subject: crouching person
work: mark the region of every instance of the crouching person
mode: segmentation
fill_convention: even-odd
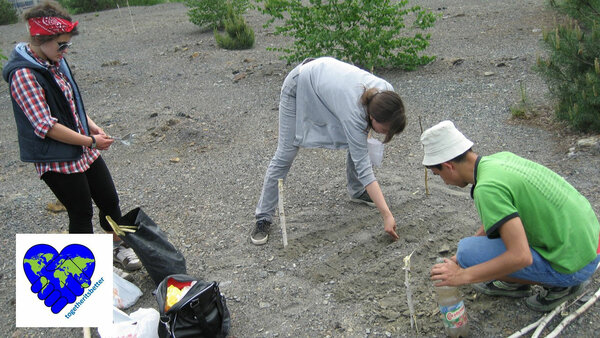
[[[471,195],[483,225],[473,237],[464,238],[459,242],[456,256],[432,267],[431,279],[438,282],[437,286],[472,284],[477,291],[492,296],[525,297],[527,306],[536,311],[545,312],[581,294],[588,279],[592,276],[600,261],[599,240],[599,222],[588,200],[563,178],[546,167],[508,152],[502,152],[487,156],[479,156],[471,149],[473,145],[450,121],[444,121],[426,130],[421,136],[424,152],[423,165],[442,178],[446,184],[464,187],[471,184]],[[540,284],[544,292],[531,296],[530,284]]]

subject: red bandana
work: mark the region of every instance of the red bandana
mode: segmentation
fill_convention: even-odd
[[[71,31],[78,25],[78,21],[73,23],[67,20],[61,18],[55,17],[39,17],[35,18],[32,18],[28,20],[30,34],[31,36],[42,35],[46,35],[46,36],[72,32]]]

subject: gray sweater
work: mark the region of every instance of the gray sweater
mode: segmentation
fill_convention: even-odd
[[[296,98],[296,135],[294,145],[309,148],[348,149],[358,174],[358,178],[365,187],[376,180],[372,168],[367,149],[367,125],[365,109],[360,102],[360,98],[365,89],[374,87],[383,90],[394,90],[388,82],[354,66],[329,57],[322,57],[301,66],[300,73],[298,78]]]

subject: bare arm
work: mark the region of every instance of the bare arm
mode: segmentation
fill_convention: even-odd
[[[366,190],[369,196],[375,204],[377,208],[381,214],[384,220],[384,230],[395,240],[400,237],[396,234],[396,223],[394,217],[389,209],[379,185],[377,181],[373,181],[373,182],[366,186]]]
[[[446,259],[444,263],[434,265],[431,270],[431,280],[440,281],[436,286],[452,285],[453,286],[475,283],[503,278],[509,274],[528,266],[533,262],[530,249],[521,220],[517,217],[510,220],[500,227],[500,235],[507,249],[507,251],[489,261],[464,269],[460,267],[452,260]]]
[[[95,122],[89,117],[87,117],[88,125],[90,132],[91,135],[106,135],[102,128],[101,128],[95,124]]]
[[[57,123],[47,132],[46,136],[51,138],[57,141],[69,144],[90,147],[92,143],[92,137],[78,133],[63,125],[59,123]],[[105,135],[98,134],[93,136],[96,140],[96,147],[101,150],[105,150],[109,148],[114,141],[114,140],[109,138]]]

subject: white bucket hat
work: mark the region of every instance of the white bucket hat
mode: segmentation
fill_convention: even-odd
[[[473,142],[469,140],[459,131],[456,128],[451,121],[446,120],[439,123],[423,132],[420,139],[424,149],[423,165],[428,166],[437,165],[451,160],[467,151],[473,146]]]

